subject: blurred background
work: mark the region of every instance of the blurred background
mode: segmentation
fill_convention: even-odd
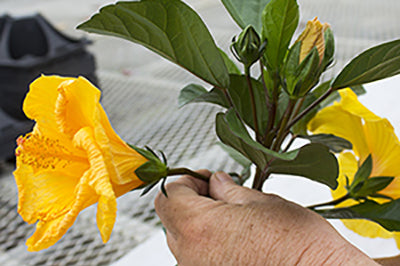
[[[241,168],[230,159],[216,143],[213,121],[218,108],[205,104],[190,105],[178,110],[177,99],[180,89],[190,82],[203,83],[195,77],[142,47],[120,39],[85,33],[75,29],[77,25],[86,20],[102,6],[112,2],[104,0],[66,1],[54,0],[22,0],[0,0],[0,17],[4,15],[17,19],[40,13],[56,29],[69,37],[72,43],[83,43],[90,61],[84,71],[90,72],[103,93],[102,102],[115,129],[127,142],[138,145],[147,145],[165,152],[172,166],[187,166],[193,169],[207,168],[213,171],[219,170],[240,172]],[[28,85],[18,83],[20,61],[27,59],[14,54],[13,60],[4,60],[4,52],[14,49],[16,44],[10,48],[3,34],[0,43],[0,124],[0,265],[127,265],[174,265],[173,259],[168,252],[153,205],[156,190],[141,198],[135,191],[118,199],[118,216],[110,241],[103,245],[95,223],[95,206],[86,209],[61,241],[49,249],[36,253],[26,252],[25,240],[32,234],[34,227],[23,222],[16,212],[17,197],[16,186],[11,173],[14,168],[12,150],[14,141],[17,136],[29,130],[32,124],[15,112],[6,111],[5,103],[19,108],[20,103],[11,96],[16,90],[24,96]],[[400,37],[400,0],[298,0],[301,18],[298,30],[303,30],[307,21],[318,15],[320,22],[328,22],[334,31],[336,39],[336,60],[334,66],[323,78],[328,79],[340,70],[355,55],[368,47]],[[398,132],[400,123],[400,108],[398,104],[400,80],[396,77],[366,85],[368,93],[360,99],[366,106],[380,116],[388,117]],[[228,51],[232,37],[240,33],[239,29],[218,0],[186,0],[198,12],[212,33],[217,43],[223,50]],[[304,205],[329,200],[331,195],[326,188],[313,182],[285,176],[273,177],[266,183],[265,190],[278,194]],[[393,240],[364,239],[345,229],[339,221],[333,221],[334,226],[348,239],[369,255],[379,257],[394,255],[399,253]],[[7,20],[3,17],[0,27],[1,33]],[[54,66],[60,61],[49,59]],[[35,57],[47,56],[45,51]],[[82,64],[68,63],[77,68]],[[68,45],[76,52],[75,45]],[[35,66],[39,72],[42,66]],[[82,38],[92,42],[87,44]]]

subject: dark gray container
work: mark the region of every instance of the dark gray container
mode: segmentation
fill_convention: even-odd
[[[86,51],[85,46],[90,43],[85,39],[73,39],[64,35],[57,30],[39,14],[31,16],[15,18],[8,16],[0,17],[0,108],[13,117],[20,119],[25,119],[21,109],[22,102],[30,84],[33,80],[42,74],[55,74],[67,76],[76,76],[80,75],[84,76],[93,82],[97,83],[95,72],[95,61],[93,55]]]
[[[93,55],[86,50],[86,46],[91,42],[85,39],[73,39],[66,36],[55,29],[44,17],[39,14],[34,15],[16,18],[6,15],[0,18],[0,139],[0,159],[8,158],[13,155],[14,151],[16,137],[30,130],[32,122],[27,119],[22,111],[22,103],[31,82],[42,74],[53,74],[67,76],[84,76],[97,85],[97,80],[95,72],[95,60]]]

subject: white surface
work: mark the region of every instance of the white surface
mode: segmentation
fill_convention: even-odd
[[[153,266],[159,266],[176,265],[176,261],[171,253],[168,248],[164,232],[160,229],[154,235],[127,254],[122,258],[118,261],[112,264],[112,266],[130,266],[134,265]]]

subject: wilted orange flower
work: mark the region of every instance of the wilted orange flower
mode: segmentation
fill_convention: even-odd
[[[147,161],[147,160],[126,144],[113,130],[103,109],[99,102],[100,96],[100,91],[84,78],[65,78],[57,76],[41,76],[30,85],[30,90],[24,102],[23,109],[28,118],[37,121],[33,131],[25,136],[18,139],[16,152],[17,162],[17,167],[14,173],[19,193],[18,212],[27,223],[37,223],[36,230],[26,243],[29,251],[38,251],[49,247],[59,240],[74,222],[80,211],[97,202],[97,223],[103,242],[108,242],[115,220],[117,208],[116,198],[121,195],[144,183],[133,173],[136,169]]]
[[[338,159],[340,171],[338,180],[339,184],[338,188],[332,192],[333,198],[339,198],[347,193],[346,186],[346,175],[349,179],[350,184],[361,163],[371,154],[373,162],[371,177],[384,176],[395,177],[391,184],[379,193],[390,197],[396,199],[400,198],[400,166],[399,162],[400,152],[400,142],[395,134],[394,129],[388,120],[377,116],[360,103],[352,90],[348,89],[339,90],[341,98],[341,101],[323,109],[309,122],[308,129],[314,133],[326,133],[335,135],[349,140],[353,145],[353,153],[349,152],[344,152],[340,154]],[[353,231],[363,236],[370,237],[394,238],[400,248],[400,232],[389,232],[376,223],[365,220],[343,220],[344,225]],[[355,200],[348,200],[336,206],[339,207],[344,207],[353,205],[357,203]],[[374,200],[380,202],[385,200],[374,197]]]

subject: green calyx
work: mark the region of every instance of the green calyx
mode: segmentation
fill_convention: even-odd
[[[239,61],[245,65],[245,67],[249,67],[261,58],[266,45],[266,41],[262,42],[261,41],[259,36],[253,27],[249,25],[241,32],[236,41],[236,37],[233,38],[231,46],[231,50],[235,57]]]
[[[356,173],[353,182],[349,185],[347,183],[346,187],[351,198],[358,200],[361,199],[365,199],[368,197],[374,197],[379,198],[392,199],[384,194],[380,194],[380,191],[384,189],[393,181],[394,177],[381,176],[375,177],[370,177],[372,170],[372,158],[370,154],[362,164]]]
[[[318,82],[321,74],[320,69],[319,57],[317,49],[313,48],[303,61],[299,63],[300,50],[301,46],[301,42],[298,42],[291,48],[285,61],[283,69],[283,87],[288,94],[292,98],[300,98],[306,95]]]
[[[332,64],[334,59],[335,45],[334,37],[333,32],[331,29],[332,28],[327,28],[324,32],[324,38],[325,44],[324,55],[321,64],[321,72],[323,72]]]
[[[168,169],[164,154],[162,154],[163,158],[163,162],[150,148],[143,149],[130,145],[134,149],[140,154],[148,160],[148,161],[135,170],[135,174],[139,177],[138,178],[147,184],[151,184],[157,182],[158,182],[162,179],[167,177],[168,173]]]

